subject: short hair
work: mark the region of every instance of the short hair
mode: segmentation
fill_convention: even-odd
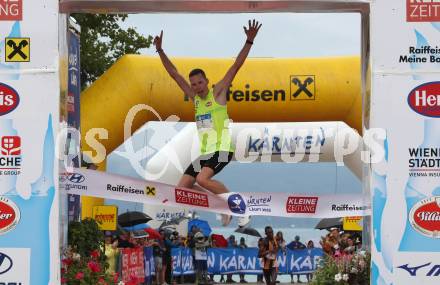
[[[206,78],[206,74],[205,73],[202,69],[196,68],[197,69],[193,69],[189,74],[189,78],[190,77],[200,74],[205,78]]]
[[[265,229],[265,233],[269,230],[271,230],[273,233],[273,230],[271,226],[266,226]]]

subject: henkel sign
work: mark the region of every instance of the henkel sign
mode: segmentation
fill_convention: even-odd
[[[407,22],[436,22],[440,21],[440,0],[407,0]]]
[[[22,0],[0,0],[0,21],[21,21],[22,19]]]
[[[429,82],[418,86],[409,93],[407,101],[411,109],[421,115],[429,117],[440,117],[440,82]]]

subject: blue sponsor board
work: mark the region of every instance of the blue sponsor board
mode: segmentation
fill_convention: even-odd
[[[210,248],[208,251],[208,272],[211,274],[227,274],[232,273],[257,274],[261,274],[262,270],[262,266],[260,258],[258,258],[258,248],[252,248],[242,249],[236,248],[232,249]],[[315,271],[319,261],[323,255],[322,249],[318,248],[313,249],[295,250],[287,250],[285,254],[281,252],[278,254],[277,259],[280,274],[298,274],[309,273]],[[174,275],[181,275],[194,274],[192,250],[187,248],[174,248],[172,251]]]

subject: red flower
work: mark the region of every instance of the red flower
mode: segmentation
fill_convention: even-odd
[[[62,262],[63,265],[70,266],[73,262],[74,261],[70,258],[66,258],[68,259],[63,259]]]
[[[61,280],[61,282],[62,284],[67,283],[68,279],[67,281],[67,278],[62,277]]]
[[[119,278],[119,274],[118,273],[114,273],[113,278],[113,282],[116,283],[118,282]]]
[[[83,272],[79,272],[75,275],[75,279],[78,280],[82,280],[84,277],[84,273]]]
[[[65,267],[61,268],[61,274],[65,274],[66,273],[66,269],[64,268]]]
[[[107,285],[106,281],[101,277],[100,277],[98,281],[98,284],[103,284]]]
[[[94,250],[91,252],[91,256],[94,258],[96,258],[100,256],[100,252],[98,250]]]
[[[89,269],[93,272],[100,272],[101,270],[100,265],[93,261],[89,261],[88,264],[87,263]]]

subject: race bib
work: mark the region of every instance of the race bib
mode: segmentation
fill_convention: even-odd
[[[207,252],[204,250],[196,250],[195,253],[195,259],[198,260],[207,260]]]
[[[206,113],[208,114],[198,115],[196,117],[196,124],[198,129],[200,130],[204,130],[213,129],[213,123],[212,118],[210,113]]]

